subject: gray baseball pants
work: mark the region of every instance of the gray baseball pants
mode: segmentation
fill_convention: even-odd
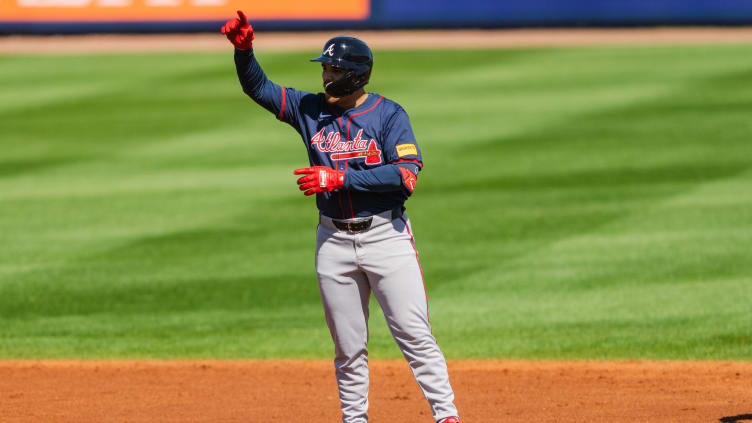
[[[454,394],[450,385],[446,362],[432,334],[429,322],[427,298],[409,221],[405,215],[392,220],[392,212],[374,215],[370,228],[360,233],[353,233],[337,229],[330,218],[322,215],[317,231],[316,268],[325,316],[335,347],[334,365],[341,405],[343,423],[358,423],[367,422],[369,379],[367,348],[368,338],[369,299],[372,292],[382,308],[390,331],[408,363],[418,384],[429,403],[434,418],[438,420],[458,414],[453,402]]]

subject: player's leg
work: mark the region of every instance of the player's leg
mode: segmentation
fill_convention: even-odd
[[[380,225],[367,233],[367,242],[363,243],[366,253],[362,265],[367,272],[371,287],[384,312],[389,329],[409,364],[417,381],[430,405],[434,417],[437,421],[444,418],[458,415],[454,403],[454,394],[450,385],[446,361],[432,334],[428,318],[428,309],[426,293],[421,271],[408,222],[406,217],[393,220],[390,224]]]
[[[366,276],[357,266],[352,236],[331,229],[320,224],[317,234],[316,266],[321,296],[327,322],[335,347],[335,355],[334,364],[344,422],[349,423],[367,422],[369,374],[367,353],[368,331],[368,303],[370,295],[370,289]]]

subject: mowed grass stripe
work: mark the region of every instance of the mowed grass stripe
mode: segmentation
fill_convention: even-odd
[[[372,90],[396,99],[408,109],[427,161],[417,193],[408,203],[427,280],[435,333],[449,357],[624,358],[749,358],[749,318],[742,313],[750,274],[743,252],[749,249],[748,198],[731,194],[748,183],[748,108],[752,94],[740,86],[749,65],[749,46],[672,48],[594,48],[501,50],[448,52],[379,52]],[[11,113],[16,141],[9,148],[15,169],[0,175],[0,226],[7,242],[0,249],[0,317],[0,355],[10,357],[327,357],[332,354],[313,272],[314,205],[296,192],[290,170],[306,162],[297,135],[241,95],[229,54],[76,56],[77,70],[67,70],[71,77],[104,84],[113,65],[133,63],[130,74],[120,74],[119,101],[99,94],[20,108]],[[307,60],[308,54],[262,53],[262,64],[278,83],[318,91],[318,68],[289,66]],[[373,357],[399,356],[374,303],[371,348]],[[65,58],[29,58],[13,60],[41,60],[65,69]],[[704,244],[725,241],[718,248],[704,249]]]
[[[748,253],[751,234],[749,216],[727,211],[729,203],[717,206],[712,195],[706,204],[692,203],[692,211],[677,207],[672,203],[697,195],[693,192],[666,201],[598,228],[531,249],[521,256],[504,259],[499,265],[490,264],[463,279],[464,298],[440,301],[447,309],[445,325],[461,320],[462,310],[471,306],[478,315],[486,315],[487,319],[472,329],[473,337],[485,336],[487,344],[495,343],[504,356],[526,357],[530,355],[546,357],[550,350],[533,344],[520,348],[518,338],[506,343],[510,332],[532,337],[544,329],[561,333],[556,340],[570,346],[558,352],[562,357],[643,358],[713,358],[712,352],[721,349],[730,357],[741,358],[748,357],[751,319],[748,312],[750,294]],[[748,176],[705,185],[699,190],[730,191],[750,182]],[[619,328],[605,331],[593,340],[593,329],[604,325]],[[714,344],[721,331],[728,340],[725,344]],[[749,208],[749,201],[737,201],[737,208]],[[614,343],[618,341],[620,354],[614,355]],[[436,290],[452,290],[451,286],[440,286]],[[505,302],[495,301],[500,296],[507,297]]]
[[[461,319],[462,310],[470,306],[488,318],[470,337],[482,337],[504,356],[547,356],[551,349],[505,341],[511,333],[529,325],[532,332],[546,315],[563,335],[555,339],[575,346],[557,352],[562,357],[600,356],[613,358],[613,342],[587,344],[593,333],[579,328],[589,322],[599,326],[604,319],[619,325],[618,312],[628,313],[623,325],[632,331],[622,337],[620,357],[705,357],[714,349],[699,341],[677,347],[676,338],[706,339],[710,327],[717,327],[736,334],[734,346],[724,350],[735,357],[749,357],[750,319],[744,312],[749,306],[750,290],[749,239],[750,215],[744,211],[750,204],[748,173],[750,148],[741,133],[749,130],[749,104],[738,91],[728,91],[741,73],[731,70],[675,91],[669,98],[608,110],[517,137],[489,141],[486,146],[510,158],[511,167],[525,160],[544,168],[533,174],[500,168],[492,178],[463,185],[480,195],[514,203],[500,206],[499,231],[472,220],[463,229],[491,239],[475,248],[452,249],[450,241],[441,243],[436,253],[443,257],[433,280],[449,272],[468,275],[461,286],[476,293],[456,308],[452,300],[439,302],[453,311],[447,320]],[[688,317],[674,337],[652,336],[636,324],[649,318],[657,328],[678,325],[661,320],[661,306],[682,311]],[[671,280],[669,295],[657,295],[663,303],[635,306],[642,298],[655,295],[653,286]],[[703,193],[703,201],[688,207],[660,207],[664,200],[673,204],[684,196],[693,197],[696,189]],[[493,262],[485,253],[499,237],[521,248],[505,247]],[[721,302],[709,307],[704,302],[730,276],[732,290],[720,290]],[[447,218],[460,210],[473,214],[469,193],[452,209],[441,213]],[[596,313],[591,290],[599,293],[598,304],[616,294],[619,301]],[[700,114],[717,107],[719,101],[732,109],[712,120]],[[541,152],[541,144],[553,144],[566,141],[569,151]],[[734,203],[717,204],[714,194],[738,192]],[[517,288],[529,294],[500,303],[494,300]],[[692,280],[708,281],[698,291],[681,287]],[[457,236],[450,223],[443,228],[442,240]],[[576,314],[571,330],[557,320]],[[601,243],[588,242],[587,236],[604,232]],[[535,240],[530,237],[536,227],[549,232]],[[609,245],[625,236],[634,240],[626,245]],[[523,322],[518,318],[520,309],[509,304],[523,302]],[[519,201],[529,198],[539,202],[537,207]],[[629,287],[624,293],[615,293],[615,287]],[[644,232],[639,231],[648,222],[652,226]],[[456,147],[459,158],[463,146]],[[586,165],[588,171],[575,170]]]

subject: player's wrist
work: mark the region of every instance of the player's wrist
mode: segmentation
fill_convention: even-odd
[[[341,186],[340,184],[341,189],[346,190],[350,189],[350,180],[351,180],[350,176],[351,170],[346,170],[348,171],[340,171],[342,174],[342,181]]]
[[[338,190],[343,188],[346,178],[346,172],[341,170],[325,167],[327,175],[329,181],[321,184],[326,186],[326,188],[330,190]]]

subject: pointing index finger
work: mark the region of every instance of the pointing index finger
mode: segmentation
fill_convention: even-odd
[[[308,167],[308,168],[295,169],[293,173],[296,175],[305,174],[310,174],[314,172],[312,168]]]
[[[242,10],[237,10],[237,14],[238,14],[241,26],[245,26],[248,25],[248,21],[246,16]]]

